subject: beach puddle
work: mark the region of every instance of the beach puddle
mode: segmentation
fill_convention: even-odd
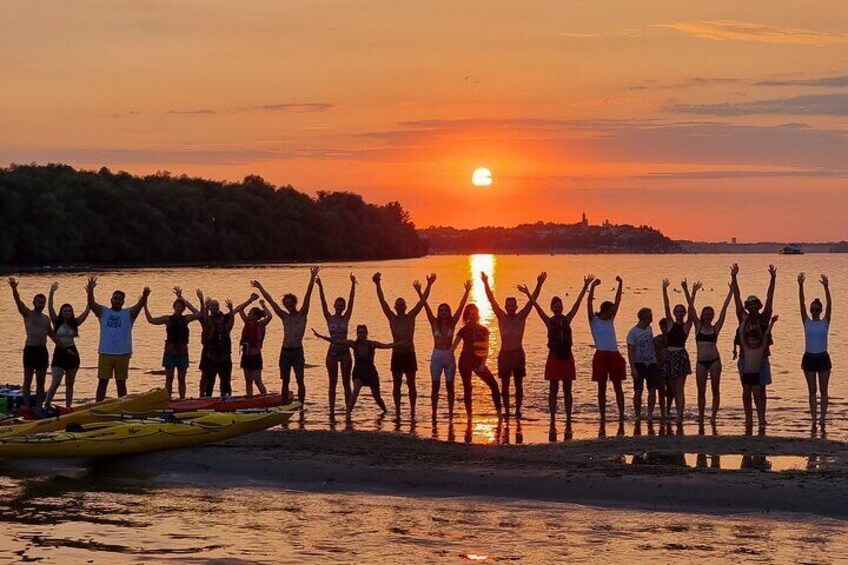
[[[630,454],[624,455],[620,458],[621,462],[627,465],[647,465],[677,467],[726,470],[752,470],[774,472],[805,471],[816,471],[824,469],[833,461],[829,458],[816,455],[804,456],[778,455],[773,456],[742,454],[720,454],[648,452],[634,455]]]

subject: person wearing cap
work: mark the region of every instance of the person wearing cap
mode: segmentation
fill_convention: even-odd
[[[739,326],[734,344],[734,348],[741,343],[741,332],[743,328],[750,327],[754,321],[759,327],[759,334],[766,336],[766,340],[761,362],[759,364],[759,381],[755,385],[748,376],[749,385],[743,382],[743,406],[745,413],[746,428],[751,428],[753,424],[753,410],[752,401],[757,408],[758,413],[765,414],[767,401],[766,387],[772,383],[772,379],[770,363],[770,348],[773,343],[772,335],[768,330],[773,314],[773,304],[776,285],[777,270],[774,265],[769,265],[770,282],[767,292],[765,306],[756,295],[750,295],[743,303],[741,299],[741,292],[738,282],[739,264],[733,264],[731,268],[731,286],[737,311]],[[740,379],[744,378],[744,366],[745,348],[740,348],[738,363]],[[764,432],[765,419],[760,424],[760,432]]]

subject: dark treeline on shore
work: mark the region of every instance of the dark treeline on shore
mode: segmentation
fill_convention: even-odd
[[[268,262],[278,261],[384,259],[423,256],[427,251],[426,243],[419,238],[408,214],[397,201],[381,206],[366,203],[359,195],[343,192],[321,192],[315,199],[288,186],[275,187],[257,176],[248,176],[240,183],[228,183],[163,173],[142,177],[103,168],[98,172],[80,171],[63,164],[42,165],[14,165],[0,170],[0,264],[28,266],[37,265],[167,263]]]
[[[570,224],[538,223],[521,225],[509,228],[501,227],[484,227],[473,229],[459,229],[447,227],[435,227],[419,230],[421,237],[427,241],[431,252],[442,253],[511,252],[525,253],[542,252],[639,253],[673,253],[682,251],[678,244],[657,230],[647,226],[615,225],[606,223],[602,225],[589,225],[585,219],[582,223]]]

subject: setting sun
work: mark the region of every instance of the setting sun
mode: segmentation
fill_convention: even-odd
[[[487,168],[482,167],[475,169],[472,175],[472,182],[474,186],[482,187],[491,185],[493,181],[491,171]]]

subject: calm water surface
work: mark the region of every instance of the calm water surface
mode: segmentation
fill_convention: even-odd
[[[597,300],[612,298],[615,274],[625,279],[625,292],[616,328],[622,343],[639,307],[652,306],[657,320],[662,314],[661,279],[668,276],[676,285],[683,276],[706,284],[697,304],[720,307],[726,292],[730,263],[739,262],[742,293],[765,297],[769,262],[777,265],[779,272],[775,311],[782,317],[776,328],[773,358],[774,385],[769,388],[769,433],[776,435],[809,435],[805,380],[799,366],[804,344],[798,309],[796,275],[801,271],[808,273],[807,299],[822,295],[817,274],[829,273],[835,304],[829,347],[833,358],[829,438],[848,439],[845,399],[848,387],[840,371],[848,359],[844,322],[848,291],[848,255],[811,254],[800,256],[757,255],[504,255],[436,256],[400,261],[322,264],[321,273],[329,299],[349,294],[349,272],[356,273],[360,281],[352,323],[367,323],[373,339],[389,341],[391,337],[370,279],[373,272],[382,271],[387,300],[403,295],[411,305],[415,297],[411,282],[433,272],[439,275],[429,302],[434,306],[443,301],[457,305],[465,279],[474,278],[471,300],[480,306],[484,322],[493,332],[491,368],[498,345],[497,327],[479,280],[480,271],[489,273],[498,300],[515,294],[518,283],[534,284],[536,275],[543,270],[550,274],[539,302],[546,305],[554,294],[571,302],[581,287],[583,274],[593,273],[601,279]],[[424,436],[479,442],[505,441],[548,442],[547,385],[542,376],[547,352],[545,328],[534,312],[528,321],[525,342],[528,366],[523,423],[499,430],[495,427],[489,396],[482,383],[475,383],[475,424],[468,429],[460,408],[454,429],[447,429],[444,391],[440,406],[442,421],[434,428],[430,422],[429,355],[433,345],[425,317],[420,316],[415,340],[419,358],[417,423],[405,420],[398,425],[377,416],[377,408],[366,393],[357,409],[353,425],[358,429],[411,432]],[[151,309],[155,316],[170,313],[171,287],[180,284],[191,298],[195,288],[202,288],[210,297],[243,301],[250,293],[249,279],[259,278],[276,298],[289,291],[302,297],[309,277],[305,265],[238,268],[169,268],[99,272],[98,300],[106,304],[113,288],[124,289],[132,301],[146,284],[152,286]],[[597,435],[596,389],[590,379],[592,343],[584,310],[573,322],[578,379],[575,385],[575,438]],[[136,324],[130,390],[143,390],[162,385],[164,378],[151,372],[160,370],[164,328],[147,324],[142,317]],[[300,425],[308,429],[327,428],[327,378],[324,363],[326,345],[309,334],[305,342],[307,362],[307,411]],[[741,433],[741,387],[730,358],[735,320],[732,311],[719,344],[725,363],[718,433]],[[20,352],[23,342],[23,326],[6,288],[0,297],[0,367],[7,382],[20,382]],[[22,296],[28,301],[35,292],[47,292],[51,281],[60,281],[57,305],[69,300],[80,311],[84,305],[85,273],[20,275]],[[79,344],[83,364],[77,386],[79,400],[90,399],[94,394],[97,339],[97,327],[93,317],[81,329]],[[265,382],[274,389],[280,384],[276,361],[282,337],[282,324],[274,319],[265,344]],[[390,353],[382,350],[376,355],[384,396],[391,407],[391,378],[388,368]],[[196,392],[198,380],[199,328],[193,325],[189,392]],[[697,409],[694,376],[687,384],[688,433],[698,432],[693,421]],[[316,290],[313,299],[309,326],[326,331]],[[245,389],[240,370],[235,368],[233,381],[236,395]],[[681,292],[674,291],[672,301],[683,301]],[[237,340],[242,324],[238,320],[234,333]],[[689,339],[690,354],[694,360],[694,341]],[[630,385],[625,385],[629,413]]]

